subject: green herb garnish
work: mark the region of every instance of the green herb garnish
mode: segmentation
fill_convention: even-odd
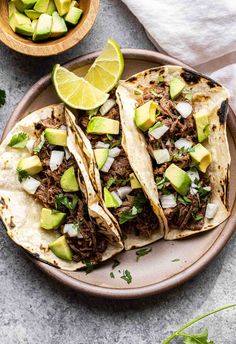
[[[106,188],[108,189],[116,182],[116,178],[114,177],[110,177],[108,181],[107,180]]]
[[[198,188],[198,195],[199,193],[200,198],[204,198],[205,197],[209,194],[211,190],[206,190],[204,187],[200,186]]]
[[[16,169],[18,176],[18,180],[21,182],[25,179],[29,178],[30,176],[28,172],[19,168],[17,168],[17,171]]]
[[[13,135],[9,143],[8,142],[8,146],[14,148],[21,149],[25,148],[26,145],[29,139],[28,135],[26,133],[22,132],[21,133]]]
[[[179,262],[181,260],[177,258],[174,259],[170,262]]]
[[[114,142],[113,141],[110,148],[113,148],[121,145],[121,138],[120,138]]]
[[[106,135],[109,141],[112,141],[113,140],[113,136],[110,134],[108,134]]]
[[[5,91],[0,89],[0,107],[1,107],[5,104],[6,98],[6,92]]]
[[[123,276],[122,274],[121,279],[123,279],[128,283],[126,284],[130,284],[132,282],[132,278],[131,273],[127,270],[123,270]]]
[[[183,333],[184,330],[203,319],[209,316],[219,312],[230,308],[236,307],[236,304],[225,306],[216,310],[207,313],[193,320],[176,331],[161,344],[168,344],[174,340],[172,339],[175,339],[180,337],[184,338],[182,344],[214,344],[214,342],[209,340],[208,337],[208,330],[206,329],[200,333],[192,334]]]
[[[188,205],[192,203],[191,199],[187,198],[189,197],[179,195],[178,196],[177,200],[182,204],[187,206]]]
[[[86,111],[86,112],[89,117],[89,119],[90,119],[97,114],[99,107],[97,107],[97,108],[89,110]]]
[[[137,89],[135,89],[134,92],[135,95],[142,95],[142,91],[141,91]]]
[[[160,97],[160,95],[158,95],[158,93],[153,89],[149,92],[155,97]]]
[[[138,263],[138,260],[142,257],[146,255],[152,251],[152,248],[150,247],[145,247],[147,248],[142,248],[137,251],[136,252],[137,257],[136,260]]]
[[[192,100],[193,96],[193,94],[191,93],[187,93],[185,96],[186,99],[190,101]]]
[[[78,195],[76,194],[73,195],[72,201],[68,200],[70,199],[62,193],[60,193],[55,196],[55,205],[56,209],[58,209],[62,206],[64,206],[70,210],[74,211],[78,202]]]
[[[195,221],[197,222],[203,219],[203,216],[201,215],[195,214],[193,211],[191,214]]]
[[[41,135],[40,139],[40,143],[35,147],[34,148],[34,153],[38,154],[41,150],[45,142],[45,133],[44,131]]]
[[[163,188],[166,181],[166,178],[165,177],[161,178],[163,177],[158,177],[157,175],[156,180],[156,182],[158,190],[164,189]]]
[[[94,270],[94,266],[89,259],[87,259],[87,258],[83,260],[82,263],[85,264],[86,268],[85,273],[86,271],[86,275],[90,273]]]
[[[123,224],[128,221],[132,220],[139,214],[143,211],[143,206],[146,202],[146,199],[143,193],[139,193],[135,198],[134,200],[132,209],[129,211],[125,211],[120,214],[119,221],[120,224]]]
[[[118,266],[120,265],[120,261],[116,258],[113,259],[112,269],[114,269]]]
[[[150,133],[155,130],[155,129],[163,126],[164,124],[162,122],[158,122],[150,128],[148,132]]]
[[[110,276],[111,278],[115,278],[115,276],[113,272],[110,272]]]

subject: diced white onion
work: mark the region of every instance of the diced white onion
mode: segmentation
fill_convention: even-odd
[[[206,208],[206,212],[205,214],[206,218],[211,219],[213,219],[214,218],[216,214],[218,209],[218,205],[214,203],[208,203]]]
[[[78,225],[71,223],[69,224],[65,224],[63,230],[63,234],[67,234],[66,233],[71,237],[78,237],[80,239],[84,238],[83,237],[79,230],[77,229],[79,229]]]
[[[27,193],[31,194],[35,194],[35,193],[37,189],[40,185],[41,183],[37,180],[31,177],[27,177],[29,178],[24,179],[21,184],[23,188]]]
[[[112,108],[116,103],[117,102],[113,99],[109,99],[101,106],[99,111],[102,116],[106,115]]]
[[[170,161],[170,155],[168,149],[158,149],[160,150],[155,150],[154,149],[153,154],[158,165],[159,164],[160,164]]]
[[[120,198],[123,199],[132,191],[132,188],[128,186],[122,186],[124,187],[119,187],[121,188],[117,189],[117,193]]]
[[[178,149],[185,148],[183,149],[188,149],[192,147],[193,143],[190,141],[184,138],[182,138],[178,139],[175,143],[175,147]]]
[[[187,173],[192,181],[193,183],[195,180],[199,180],[200,179],[199,174],[197,170],[193,171],[189,170],[188,172],[187,170]]]
[[[133,205],[131,212],[132,215],[137,215],[138,211],[138,209],[134,206]]]
[[[71,154],[67,147],[64,147],[65,155],[66,160],[68,160],[71,156]]]
[[[149,135],[150,135],[156,139],[158,139],[164,135],[169,129],[170,128],[165,125],[163,125],[161,126],[156,128],[150,131],[149,129]]]
[[[109,148],[110,144],[109,146],[109,143],[107,144],[103,142],[100,141],[96,143],[95,147],[96,149],[105,148]]]
[[[26,147],[29,151],[31,154],[33,152],[35,141],[34,139],[30,139],[26,144]]]
[[[115,199],[118,203],[119,207],[120,206],[122,205],[122,201],[118,194],[114,191],[111,192],[111,193]]]
[[[177,111],[178,111],[183,118],[187,118],[190,114],[191,116],[192,110],[192,105],[186,102],[179,102],[176,106]]]
[[[121,149],[117,147],[115,147],[111,149],[110,148],[108,156],[114,158],[118,156],[119,156],[119,155],[121,151]]]
[[[64,125],[62,125],[58,128],[61,130],[67,130],[67,127]]]
[[[109,172],[110,169],[114,161],[114,158],[110,157],[108,157],[105,163],[101,169],[101,171],[106,173]]]
[[[174,208],[177,204],[175,196],[172,194],[168,195],[162,195],[160,198],[161,203],[163,208],[165,209],[166,208]]]
[[[49,165],[51,170],[53,171],[57,169],[61,164],[63,160],[64,156],[64,151],[60,151],[54,150],[51,153],[51,155]]]
[[[190,189],[190,194],[193,195],[197,194],[198,192],[198,190],[196,188],[192,187]],[[192,183],[192,185],[193,185],[193,184]]]
[[[204,190],[208,192],[212,191],[211,190],[211,187],[210,186],[207,186],[203,187]]]

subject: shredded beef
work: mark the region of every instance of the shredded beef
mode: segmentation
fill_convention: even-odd
[[[118,178],[127,179],[129,178],[130,173],[132,173],[132,169],[131,168],[128,160],[123,148],[119,147],[121,148],[121,151],[118,157],[115,158],[113,163],[108,173],[101,173],[101,177],[104,182],[106,182],[108,181],[110,177],[114,177]]]

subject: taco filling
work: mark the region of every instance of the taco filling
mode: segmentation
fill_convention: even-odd
[[[77,120],[79,125],[86,135],[91,144],[100,174],[100,178],[105,205],[111,212],[118,221],[124,238],[129,234],[148,239],[159,230],[159,223],[149,203],[142,190],[141,186],[134,173],[131,167],[126,154],[121,144],[122,138],[122,129],[120,123],[120,117],[118,105],[116,103],[114,93],[111,93],[109,100],[100,108],[96,115],[88,117],[86,112],[80,112]]]

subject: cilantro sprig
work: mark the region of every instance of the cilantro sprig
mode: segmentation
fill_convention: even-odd
[[[18,175],[18,179],[20,182],[20,183],[25,179],[29,178],[30,176],[28,172],[19,168],[17,168],[16,171]]]
[[[139,214],[143,211],[143,206],[146,202],[146,199],[143,193],[140,193],[135,197],[132,209],[129,211],[123,211],[120,215],[119,220],[119,224],[123,224],[128,221],[132,220]]]
[[[123,270],[123,276],[122,274],[121,279],[125,280],[127,283],[128,284],[130,284],[132,281],[132,276],[130,272],[126,269],[127,270]]]
[[[55,205],[56,209],[59,209],[62,205],[70,210],[74,211],[77,205],[78,201],[78,195],[76,194],[73,195],[72,201],[68,200],[70,199],[62,193],[60,193],[55,196]]]
[[[27,133],[21,132],[20,133],[13,135],[9,143],[8,142],[8,146],[14,148],[19,149],[24,149],[29,139]]]
[[[137,255],[136,261],[138,262],[140,258],[146,255],[152,251],[152,248],[150,247],[145,247],[147,248],[142,248],[136,251],[136,257]]]
[[[37,154],[40,152],[45,142],[45,133],[44,131],[41,135],[40,139],[40,143],[34,148],[34,153]]]
[[[180,337],[184,338],[182,344],[214,344],[214,342],[208,339],[208,330],[206,329],[203,331],[199,333],[193,334],[188,334],[183,332],[184,330],[188,328],[194,324],[207,317],[214,314],[225,310],[231,308],[236,307],[236,304],[231,304],[233,305],[228,305],[213,311],[207,313],[191,321],[176,331],[161,344],[168,344],[174,340],[172,339],[175,339]]]

